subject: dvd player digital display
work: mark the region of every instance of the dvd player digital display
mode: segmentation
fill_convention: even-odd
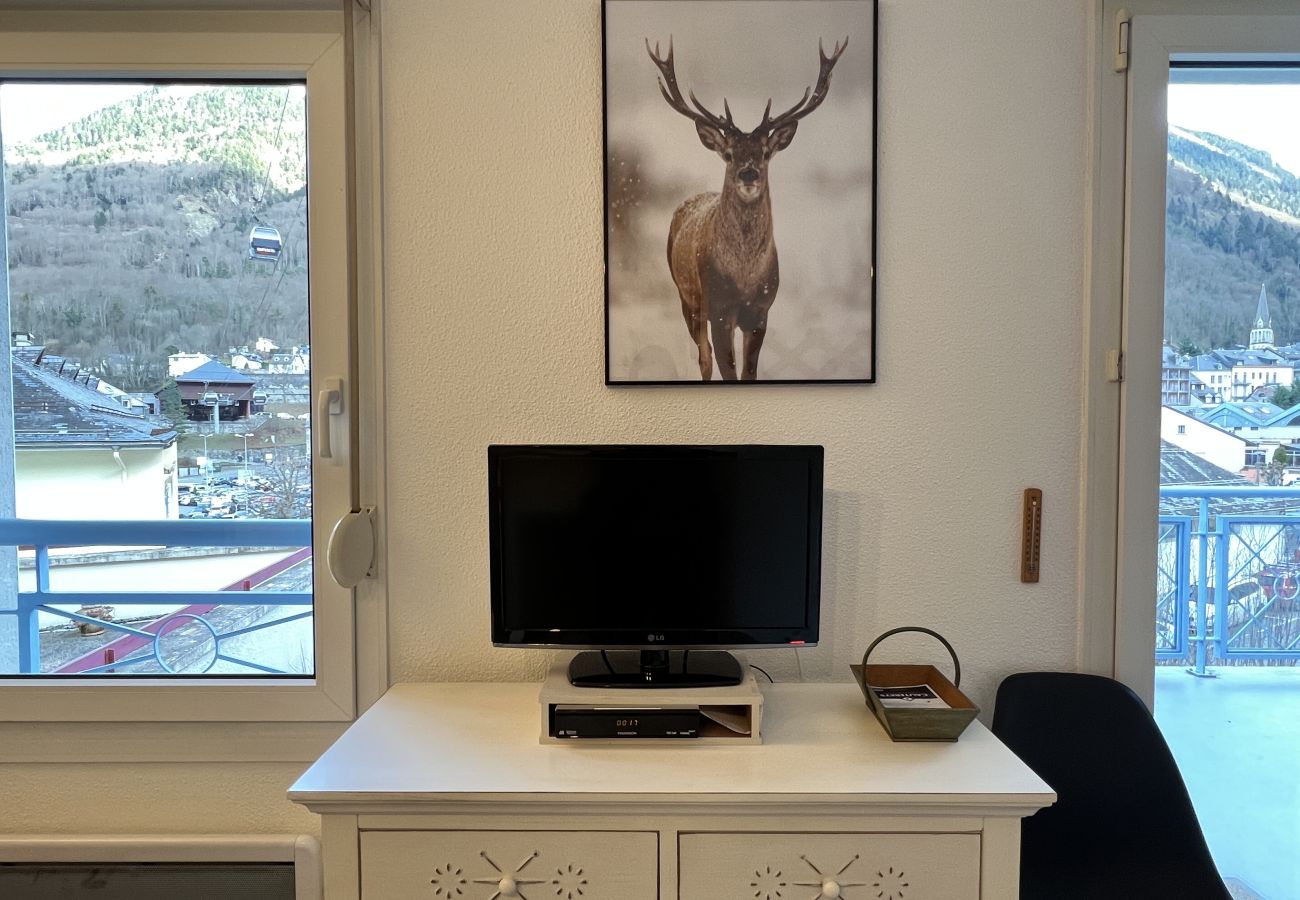
[[[698,708],[648,707],[642,708],[585,706],[557,704],[553,707],[551,715],[551,734],[557,738],[575,739],[594,738],[694,738],[699,736],[701,715]]]

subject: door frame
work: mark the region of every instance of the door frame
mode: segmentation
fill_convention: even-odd
[[[1240,52],[1293,55],[1300,50],[1300,16],[1290,0],[1097,0],[1094,24],[1095,48],[1090,98],[1092,164],[1085,353],[1085,443],[1080,460],[1085,521],[1081,539],[1079,669],[1111,675],[1131,687],[1151,706],[1154,699],[1154,590],[1158,508],[1158,458],[1160,353],[1163,322],[1165,170],[1167,131],[1165,108],[1171,54]],[[1116,377],[1111,351],[1119,351],[1120,381]],[[1162,297],[1159,304],[1137,302],[1139,297]],[[1120,29],[1131,13],[1126,35]]]

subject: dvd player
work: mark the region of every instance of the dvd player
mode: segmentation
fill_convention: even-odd
[[[551,709],[551,735],[557,738],[573,739],[594,738],[694,738],[699,736],[701,714],[697,707],[605,707],[558,704]]]

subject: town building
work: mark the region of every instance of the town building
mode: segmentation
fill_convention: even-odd
[[[232,368],[242,371],[259,371],[263,369],[264,364],[261,356],[245,348],[237,350],[232,350],[230,354],[230,364]]]
[[[205,354],[193,352],[183,352],[168,356],[168,377],[176,378],[189,372],[210,361],[211,357]]]
[[[1211,406],[1192,407],[1186,408],[1189,414],[1205,422],[1227,431],[1239,433],[1244,432],[1248,438],[1251,432],[1257,432],[1284,410],[1279,407],[1266,401],[1252,401],[1250,402],[1224,402]]]
[[[1262,283],[1258,298],[1256,315],[1249,338],[1249,349],[1254,350],[1270,350],[1275,349],[1271,315],[1268,305],[1266,289]]]
[[[1180,357],[1174,348],[1166,344],[1162,349],[1161,401],[1163,406],[1188,406],[1192,401],[1191,366]]]
[[[308,374],[310,370],[310,351],[307,346],[295,347],[288,350],[279,350],[272,352],[269,356],[266,371],[273,374],[288,374],[301,375]]]
[[[1289,386],[1295,378],[1295,364],[1271,348],[1240,350],[1217,349],[1188,359],[1192,392],[1204,403],[1217,403],[1248,400],[1257,389],[1267,387]]]
[[[255,382],[253,378],[215,361],[210,361],[175,378],[188,419],[195,421],[220,423],[247,419],[253,412]]]
[[[97,389],[97,379],[84,373],[78,365],[44,352],[44,348],[29,344],[11,349],[14,410],[16,516],[20,518],[57,519],[152,519],[177,517],[177,433],[169,423],[125,407]]]
[[[1160,436],[1162,443],[1175,446],[1198,458],[1205,460],[1214,466],[1233,474],[1240,473],[1247,463],[1248,451],[1255,448],[1254,443],[1241,435],[1208,422],[1196,414],[1213,408],[1201,408],[1189,410],[1176,409],[1167,405],[1162,406]]]

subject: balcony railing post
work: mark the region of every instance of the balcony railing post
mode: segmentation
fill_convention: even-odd
[[[1174,576],[1176,580],[1175,595],[1176,608],[1174,619],[1174,626],[1177,631],[1172,642],[1172,648],[1175,655],[1185,660],[1189,651],[1188,642],[1191,634],[1192,578],[1192,535],[1193,523],[1190,517],[1186,517],[1177,527],[1177,546]]]
[[[50,592],[50,571],[49,548],[45,545],[36,546],[35,556],[36,564],[35,572],[36,576],[36,589],[38,593],[44,594]]]
[[[36,598],[19,597],[18,614],[19,672],[23,674],[39,674],[41,670],[41,657],[38,604],[45,602],[43,595],[50,591],[50,565],[48,545],[37,545],[35,549]]]
[[[1209,497],[1200,497],[1197,526],[1198,546],[1198,563],[1196,617],[1196,633],[1193,639],[1195,652],[1194,674],[1202,676],[1206,674],[1207,654],[1206,650],[1209,558]],[[1216,545],[1216,573],[1218,568],[1217,563],[1217,551],[1222,549],[1222,539]],[[1220,586],[1216,582],[1216,593]]]
[[[1217,658],[1226,660],[1228,656],[1229,626],[1229,615],[1230,589],[1229,559],[1232,525],[1230,516],[1219,516],[1216,520],[1217,548],[1216,559],[1216,579],[1214,595],[1215,629],[1213,644],[1216,649]]]
[[[18,671],[22,674],[39,674],[40,667],[39,620],[35,604],[26,599],[19,597],[17,615],[18,621]]]

